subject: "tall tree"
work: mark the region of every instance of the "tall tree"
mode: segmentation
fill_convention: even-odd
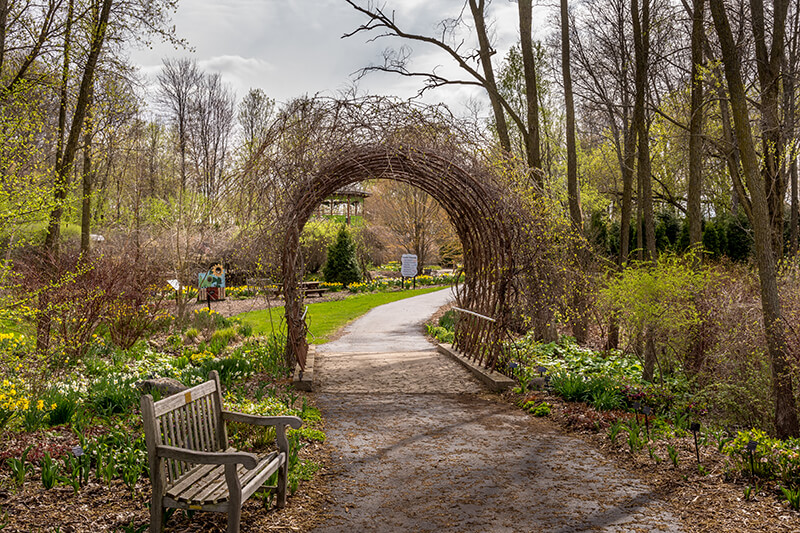
[[[522,55],[524,73],[528,135],[524,136],[528,164],[536,174],[535,179],[540,188],[544,189],[544,180],[540,150],[539,104],[538,91],[538,84],[532,30],[532,0],[518,0],[518,7],[520,30],[520,44]]]
[[[797,436],[800,432],[793,391],[791,369],[779,294],[774,245],[780,240],[774,237],[774,227],[768,192],[776,177],[772,173],[777,146],[768,147],[764,162],[760,162],[751,126],[747,92],[742,73],[740,50],[733,34],[724,0],[710,0],[711,12],[720,46],[734,125],[735,137],[741,160],[741,170],[749,195],[745,195],[742,183],[736,185],[743,202],[748,204],[747,212],[753,229],[757,265],[759,274],[763,323],[772,370],[772,385],[775,402],[775,425],[779,438]],[[752,30],[757,49],[761,112],[769,117],[764,117],[763,143],[776,134],[771,128],[776,109],[767,109],[778,104],[775,94],[779,80],[788,5],[788,0],[779,0],[774,3],[771,52],[767,47],[765,39],[764,7],[762,0],[750,0],[753,19]],[[734,184],[741,178],[734,174]],[[760,64],[766,58],[767,64]],[[762,165],[766,169],[762,175]]]
[[[638,0],[631,0],[631,13],[633,24],[633,32],[635,56],[635,88],[634,125],[637,131],[638,142],[637,173],[640,189],[640,203],[642,214],[642,222],[644,229],[645,244],[650,260],[654,261],[658,258],[655,237],[655,227],[652,198],[649,122],[646,106],[649,85],[648,74],[650,46],[650,0],[642,0],[641,14]]]
[[[570,27],[568,5],[568,0],[561,0],[560,18],[561,26],[561,61],[564,92],[566,146],[567,150],[567,180],[569,209],[573,225],[578,232],[582,233],[582,219],[580,195],[580,189],[577,172],[577,156],[575,122],[575,113],[571,71],[570,34]]]
[[[169,113],[176,126],[178,147],[180,162],[180,183],[181,191],[185,191],[187,184],[187,167],[188,127],[192,100],[197,89],[201,78],[196,62],[186,58],[175,59],[163,59],[163,67],[157,78],[159,86],[159,101]]]
[[[691,44],[691,94],[689,140],[689,170],[687,200],[687,213],[690,245],[698,245],[702,243],[702,224],[701,207],[703,160],[703,124],[704,120],[703,101],[703,81],[702,77],[704,56],[703,49],[705,36],[704,15],[705,0],[693,0]]]
[[[529,167],[537,173],[537,180],[541,180],[541,160],[536,155],[538,140],[534,142],[531,136],[539,134],[537,121],[536,131],[499,92],[491,64],[491,57],[495,52],[489,39],[486,20],[488,3],[484,0],[467,0],[475,29],[479,48],[466,50],[463,46],[463,36],[458,36],[452,46],[446,40],[453,38],[456,31],[467,26],[460,16],[442,22],[442,37],[435,37],[408,32],[398,25],[393,14],[388,14],[382,9],[371,5],[364,7],[352,0],[345,0],[355,9],[369,18],[369,22],[344,35],[348,37],[360,32],[383,31],[378,37],[398,37],[406,40],[423,43],[436,47],[452,58],[459,68],[469,75],[464,79],[448,78],[436,72],[419,72],[410,69],[410,52],[405,48],[384,51],[384,64],[366,67],[360,70],[361,75],[375,71],[391,72],[405,76],[425,78],[426,82],[420,93],[432,88],[448,85],[464,85],[481,87],[486,91],[491,103],[500,146],[508,154],[512,150],[507,119],[511,120],[518,129],[525,142],[526,152],[525,156]],[[536,79],[526,79],[526,90],[527,98],[535,97]],[[480,72],[471,64],[476,57],[480,59]]]

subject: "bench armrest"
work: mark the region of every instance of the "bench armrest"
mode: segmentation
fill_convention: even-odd
[[[257,465],[258,459],[256,455],[245,452],[208,452],[198,451],[166,445],[158,445],[156,448],[156,453],[158,457],[198,464],[228,465],[242,464],[246,469],[251,470]]]
[[[253,415],[223,410],[222,415],[223,420],[230,422],[234,422],[262,426],[272,426],[287,425],[294,429],[300,428],[303,422],[301,418],[294,416],[265,416]]]

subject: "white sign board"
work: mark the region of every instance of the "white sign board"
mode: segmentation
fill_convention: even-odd
[[[174,290],[179,291],[180,289],[180,285],[178,280],[176,279],[170,279],[172,280],[167,280],[167,282]]]
[[[413,277],[417,276],[418,272],[418,260],[417,255],[411,254],[403,254],[401,257],[401,276],[406,277]]]

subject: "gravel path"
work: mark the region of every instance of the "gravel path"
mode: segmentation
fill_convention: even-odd
[[[332,499],[327,521],[313,531],[318,533],[349,532],[471,532],[682,531],[675,513],[642,482],[623,472],[578,438],[562,435],[553,423],[530,416],[487,393],[457,364],[436,353],[422,334],[421,323],[449,298],[446,290],[378,307],[351,325],[338,341],[320,347],[318,358],[319,391],[316,398],[325,415],[327,432],[333,453]]]

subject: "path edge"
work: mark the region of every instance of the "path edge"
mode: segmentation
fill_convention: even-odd
[[[441,343],[437,345],[437,350],[441,353],[450,357],[464,366],[486,386],[493,392],[501,392],[516,385],[514,380],[498,372],[488,370],[468,359],[462,354],[453,348],[451,344]]]

